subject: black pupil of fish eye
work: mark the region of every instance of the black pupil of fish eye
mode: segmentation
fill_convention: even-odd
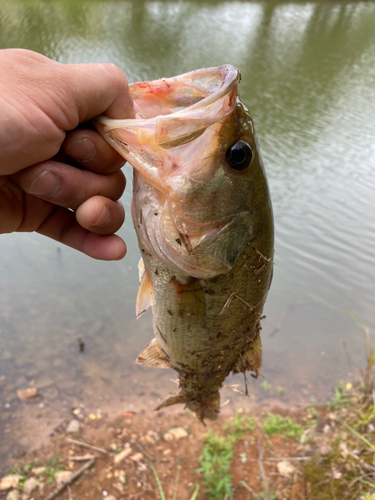
[[[246,169],[250,165],[252,157],[252,150],[249,144],[244,141],[240,140],[233,144],[229,149],[226,154],[228,162],[232,169],[240,171]]]

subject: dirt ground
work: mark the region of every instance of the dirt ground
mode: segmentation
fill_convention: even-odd
[[[118,500],[149,500],[161,498],[150,464],[154,465],[163,487],[166,499],[190,500],[196,484],[201,484],[197,500],[207,499],[201,474],[196,472],[204,445],[204,435],[210,430],[221,432],[224,425],[234,419],[234,414],[221,413],[216,422],[206,422],[206,427],[190,412],[170,413],[162,411],[149,415],[130,413],[120,414],[111,419],[104,415],[85,414],[84,409],[72,409],[72,414],[53,432],[47,445],[14,461],[13,473],[26,467],[29,477],[36,476],[39,484],[29,496],[24,493],[20,498],[46,499],[56,487],[57,477],[42,475],[38,478],[35,472],[37,466],[43,466],[54,472],[63,470],[74,472],[81,468],[84,462],[75,459],[90,454],[95,457],[94,465],[71,484],[71,492],[66,489],[55,498],[71,500],[85,499],[102,500],[112,495]],[[287,440],[279,435],[267,437],[259,422],[265,415],[256,407],[248,416],[255,417],[259,424],[254,430],[248,432],[235,444],[230,472],[234,487],[233,500],[249,500],[253,498],[265,498],[281,500],[303,500],[308,498],[309,485],[304,483],[303,475],[299,473],[299,466],[304,461],[297,458],[306,454],[306,448],[293,439]],[[307,415],[302,411],[274,410],[281,414],[289,415],[297,422]],[[79,430],[70,434],[66,431],[72,419],[79,423]],[[72,444],[73,440],[101,448],[102,452],[96,451],[78,444]],[[288,463],[292,467],[280,473],[279,462]],[[177,427],[181,433],[175,437],[169,431]],[[0,499],[7,498],[6,491],[0,492]],[[263,495],[273,491],[273,496],[254,496],[258,493]],[[177,489],[175,485],[177,471],[179,476]]]

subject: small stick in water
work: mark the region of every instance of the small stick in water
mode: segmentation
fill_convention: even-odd
[[[78,336],[77,340],[79,345],[79,349],[81,353],[83,353],[85,348],[85,343],[80,336],[79,338]]]

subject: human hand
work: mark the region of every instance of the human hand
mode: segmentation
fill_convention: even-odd
[[[126,254],[126,244],[115,233],[124,222],[124,211],[119,199],[125,187],[125,178],[120,169],[124,161],[87,122],[102,112],[112,118],[134,118],[134,110],[125,75],[116,66],[108,64],[85,64],[63,65],[34,52],[20,49],[0,50],[0,172],[0,234],[18,231],[35,231],[81,251],[94,258],[105,260],[119,260]]]

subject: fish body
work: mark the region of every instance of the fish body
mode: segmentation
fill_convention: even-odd
[[[238,96],[239,72],[231,65],[219,67],[199,70],[172,78],[132,84],[130,88],[137,113],[135,120],[111,120],[101,116],[95,126],[109,142],[134,168],[132,215],[142,257],[140,264],[140,283],[136,306],[137,316],[152,305],[154,338],[137,360],[141,365],[164,368],[171,367],[179,373],[179,390],[158,407],[182,402],[202,419],[216,419],[220,405],[219,389],[228,373],[252,371],[257,375],[261,365],[260,335],[262,311],[272,279],[274,243],[273,216],[267,181],[250,115]]]

